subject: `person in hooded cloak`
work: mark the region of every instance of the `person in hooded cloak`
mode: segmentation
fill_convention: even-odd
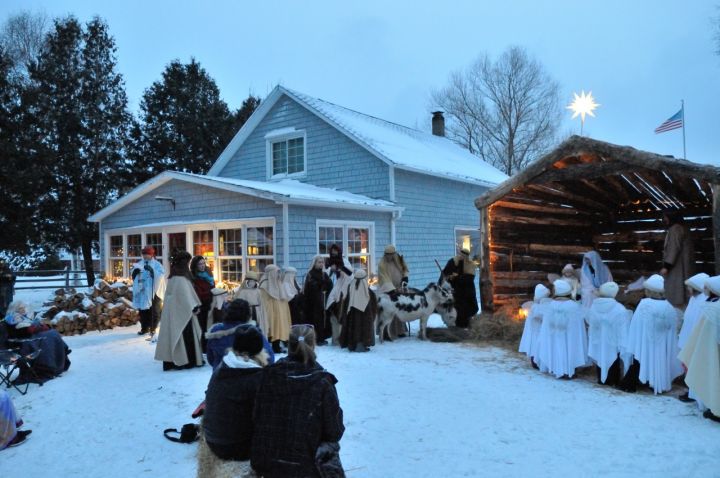
[[[615,299],[620,287],[614,282],[608,282],[601,285],[598,290],[598,296],[594,300],[587,313],[588,331],[588,356],[596,365],[598,384],[618,386],[621,379],[633,359],[625,353],[624,347],[630,323],[632,312],[627,309]]]
[[[339,341],[342,348],[347,347],[349,351],[362,352],[370,351],[368,347],[374,345],[374,329],[377,312],[377,300],[374,292],[368,288],[367,273],[364,269],[357,269],[354,273],[348,289],[347,295],[342,306],[341,322],[342,326]]]
[[[456,327],[466,328],[470,326],[470,319],[476,315],[479,310],[475,285],[475,278],[477,266],[470,258],[470,250],[463,247],[459,254],[448,260],[441,274],[447,278],[453,289],[453,298],[457,314],[456,323]]]
[[[269,325],[268,320],[261,301],[261,293],[259,287],[259,274],[254,271],[247,271],[242,285],[234,290],[234,299],[242,299],[248,302],[250,309],[250,319],[254,321],[261,330],[264,336],[268,337]]]
[[[540,332],[544,312],[548,303],[552,301],[550,298],[551,291],[542,284],[537,284],[534,291],[534,300],[525,320],[523,332],[519,346],[519,352],[526,354],[530,360],[533,367],[538,369],[536,357],[538,357]]]
[[[288,300],[288,297],[281,283],[280,270],[278,266],[271,264],[266,267],[262,278],[259,285],[263,307],[268,319],[269,326],[268,337],[272,344],[274,353],[285,353],[291,325],[291,318]]]
[[[316,255],[313,260],[307,273],[305,279],[303,286],[305,320],[314,326],[317,341],[317,345],[325,345],[332,334],[328,313],[326,313],[325,305],[327,297],[333,286],[331,279],[324,269],[325,263],[325,259],[320,255]]]
[[[608,267],[604,263],[599,253],[593,250],[584,254],[580,277],[581,297],[581,302],[584,308],[590,308],[593,301],[598,295],[600,286],[613,280],[612,275]]]

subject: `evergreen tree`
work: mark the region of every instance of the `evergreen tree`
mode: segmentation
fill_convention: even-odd
[[[193,59],[189,64],[183,64],[176,60],[171,62],[162,74],[162,78],[145,91],[141,104],[141,123],[133,134],[136,184],[166,170],[177,170],[195,173],[205,173],[209,168],[235,132],[235,121],[226,104],[220,97],[218,86],[201,65]]]
[[[82,248],[88,281],[95,280],[92,265],[92,244],[98,234],[96,225],[88,222],[86,218],[116,197],[118,179],[116,172],[124,166],[123,154],[130,119],[122,76],[116,72],[115,44],[104,21],[96,17],[83,28],[74,17],[55,21],[54,29],[49,33],[46,47],[30,70],[33,91],[28,96],[28,109],[42,139],[38,145],[38,150],[46,152],[45,157],[52,157],[49,166],[53,180],[46,194],[38,202],[42,217],[48,218],[42,227],[44,240],[73,249]]]

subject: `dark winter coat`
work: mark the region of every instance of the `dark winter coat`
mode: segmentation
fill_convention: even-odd
[[[207,343],[207,361],[214,370],[221,361],[228,349],[232,347],[234,340],[234,335],[237,328],[245,326],[248,327],[254,325],[249,323],[225,322],[214,324],[206,335]],[[275,359],[274,353],[270,344],[265,336],[262,335],[264,348],[268,354],[268,364],[274,363]]]
[[[263,379],[257,395],[254,416],[255,426],[251,454],[251,466],[266,478],[304,478],[320,476],[315,467],[316,452],[321,442],[339,442],[344,432],[343,417],[335,387],[336,378],[319,365],[309,366],[285,357],[263,371]]]
[[[328,274],[321,270],[317,269],[312,269],[307,275],[305,279],[303,291],[304,298],[305,320],[314,325],[316,336],[319,341],[328,339],[331,335],[331,327],[325,309],[326,298],[332,288],[333,284]]]
[[[222,361],[211,377],[206,394],[206,405],[202,423],[204,435],[209,447],[214,451],[218,449],[226,450],[236,460],[249,460],[253,431],[253,423],[252,416],[256,396],[262,377],[262,368],[258,367],[246,368],[230,368]]]
[[[467,327],[469,324],[469,319],[473,317],[479,310],[476,293],[475,282],[475,275],[465,273],[464,259],[460,260],[456,263],[455,258],[451,258],[447,263],[443,271],[443,276],[450,277],[454,274],[458,274],[449,280],[453,288],[453,294],[454,304],[457,314],[456,325],[459,327]]]
[[[304,296],[302,292],[298,292],[288,303],[290,311],[291,319],[291,323],[294,325],[308,323],[305,319],[305,313],[304,306],[305,300]]]

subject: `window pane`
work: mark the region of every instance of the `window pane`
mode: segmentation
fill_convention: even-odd
[[[242,256],[242,242],[241,237],[242,229],[238,228],[239,229],[223,229],[218,231],[219,253],[220,256]]]
[[[353,269],[363,269],[369,273],[368,265],[369,261],[368,256],[363,255],[363,256],[348,257]]]
[[[288,148],[287,157],[288,165],[287,170],[289,175],[290,174],[304,171],[304,138],[296,138],[288,141]]]
[[[168,233],[168,242],[170,253],[172,254],[176,251],[186,251],[186,233],[182,232],[183,233]]]
[[[266,266],[274,263],[272,258],[267,258],[265,259],[248,259],[248,269],[257,272],[264,272]]]
[[[319,228],[319,240],[318,249],[320,254],[329,254],[329,249],[332,244],[337,244],[342,247],[343,239],[343,227],[323,226]]]
[[[369,241],[369,230],[365,228],[348,228],[348,254],[353,254],[368,253],[369,251],[368,247]]]
[[[145,245],[151,246],[155,249],[156,255],[159,259],[163,256],[162,237],[162,233],[146,233],[146,238]]]
[[[123,244],[123,235],[117,236],[110,236],[110,257],[121,257],[124,255]]]
[[[284,142],[272,143],[273,174],[283,174],[287,172],[287,143],[283,141]]]
[[[128,235],[127,238],[128,253],[127,254],[128,257],[141,257],[142,241],[142,236],[139,234],[134,234],[132,235]]]
[[[110,260],[110,275],[113,277],[125,277],[124,268],[124,260]]]
[[[247,232],[248,256],[268,256],[273,255],[273,227],[248,227]]]
[[[473,260],[479,259],[481,257],[480,244],[480,234],[478,230],[456,229],[455,232],[455,243],[456,253],[459,253],[462,248],[467,248],[471,251],[470,256]]]
[[[242,281],[242,259],[220,259],[220,275],[222,281],[228,281],[238,283]]]
[[[214,258],[213,239],[213,230],[205,230],[203,231],[193,231],[193,255],[199,255],[208,258]]]

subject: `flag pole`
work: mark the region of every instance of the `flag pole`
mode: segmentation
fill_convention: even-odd
[[[684,100],[681,100],[682,121],[683,139],[683,159],[687,159],[686,152],[685,130],[685,126],[684,107]]]

